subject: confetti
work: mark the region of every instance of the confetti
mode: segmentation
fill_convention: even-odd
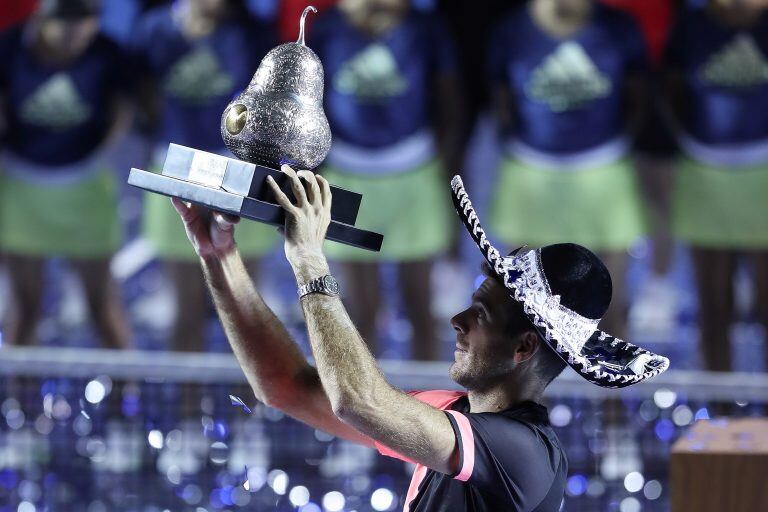
[[[248,474],[248,469],[246,465],[245,468],[245,477],[244,475],[245,480],[243,484],[243,488],[247,491],[251,490],[250,489],[250,484]]]
[[[80,412],[82,416],[89,420],[91,419],[89,415],[83,410],[80,411]]]
[[[250,408],[246,405],[242,399],[238,397],[233,395],[229,395],[232,405],[234,405],[242,408],[246,413],[251,414],[252,412]]]

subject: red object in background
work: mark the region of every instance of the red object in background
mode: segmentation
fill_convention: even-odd
[[[318,9],[318,14],[336,4],[338,0],[281,0],[278,15],[278,34],[281,41],[294,41],[298,38],[299,32],[299,20],[302,12],[308,5],[312,5]],[[308,34],[313,21],[317,14],[310,13],[307,18],[306,23],[306,30]]]
[[[671,0],[600,0],[605,4],[627,11],[638,21],[648,44],[650,61],[655,65],[660,64],[669,29],[673,19],[673,6]]]
[[[22,21],[32,14],[35,10],[37,5],[37,0],[5,0],[2,9],[0,9],[0,30],[4,29],[10,26],[18,23]]]

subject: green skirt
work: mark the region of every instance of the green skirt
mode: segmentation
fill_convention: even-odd
[[[188,262],[197,262],[198,258],[186,234],[182,220],[168,197],[153,193],[145,193],[142,226],[142,234],[151,245],[160,259],[173,261]],[[269,252],[275,247],[280,236],[275,227],[242,218],[235,228],[235,239],[240,252],[244,258],[249,259],[259,258]]]
[[[717,249],[768,249],[768,164],[750,167],[732,169],[707,165],[688,158],[681,158],[677,168],[672,199],[672,227],[674,235],[692,245]]]
[[[111,171],[104,170],[71,183],[59,184],[43,184],[29,181],[0,171],[0,250],[14,254],[33,257],[46,257],[59,256],[84,259],[108,257],[118,249],[122,241],[122,231],[117,212],[117,178]]]
[[[506,157],[502,164],[491,206],[489,227],[491,232],[507,243],[540,246],[563,242],[577,243],[598,251],[615,251],[628,249],[646,230],[646,215],[642,204],[639,186],[633,165],[626,158],[611,164],[582,170],[560,171],[536,168]]]
[[[440,164],[434,160],[412,170],[391,175],[373,176],[350,173],[326,166],[321,173],[331,184],[362,194],[363,198],[355,226],[364,229],[382,233],[384,237],[381,252],[377,253],[329,241],[325,245],[325,253],[333,260],[353,262],[416,261],[432,258],[446,251],[450,243],[450,234],[455,221],[450,199],[449,182],[444,178]]]

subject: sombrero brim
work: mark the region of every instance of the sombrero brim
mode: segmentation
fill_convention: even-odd
[[[531,290],[528,284],[516,267],[516,256],[505,257],[489,242],[459,176],[455,176],[451,183],[454,206],[460,218],[492,269],[506,286],[512,298],[520,302],[526,314],[546,342],[565,362],[585,379],[602,387],[617,388],[629,386],[659,374],[669,367],[668,359],[597,329],[597,321],[583,318],[559,304],[559,297],[549,295],[546,301],[530,299],[535,295],[532,291],[538,292],[537,299],[542,297],[541,289]],[[569,337],[568,332],[582,339],[580,343],[574,343]]]

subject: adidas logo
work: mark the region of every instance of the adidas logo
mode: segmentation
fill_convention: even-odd
[[[532,73],[531,78],[525,88],[526,94],[534,100],[545,103],[555,112],[562,112],[576,108],[589,101],[607,96],[612,90],[611,82],[595,65],[581,45],[574,42],[566,42],[559,45]]]
[[[81,124],[91,116],[91,107],[82,98],[70,76],[64,71],[53,75],[35,89],[33,93],[22,102],[19,112],[19,116],[24,122],[34,125],[41,126],[56,130],[65,130]]]
[[[191,102],[203,102],[212,98],[229,95],[233,92],[234,80],[232,76],[222,70],[215,54],[208,47],[200,47],[182,57],[170,68],[165,77],[163,87],[168,94]]]
[[[768,63],[753,38],[748,34],[743,33],[738,35],[717,52],[711,55],[705,64],[701,66],[699,73],[703,80],[714,85],[729,87],[748,87],[768,83]]]
[[[368,100],[375,100],[400,95],[408,87],[405,79],[400,73],[396,61],[389,48],[379,42],[370,45],[346,62],[333,78],[334,88],[340,92]]]

